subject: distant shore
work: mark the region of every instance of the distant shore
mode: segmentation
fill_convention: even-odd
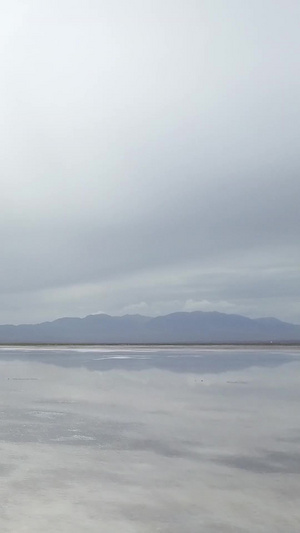
[[[135,347],[148,348],[161,348],[168,347],[181,348],[185,347],[190,348],[202,348],[206,349],[215,348],[229,349],[238,348],[273,348],[281,348],[285,347],[290,348],[300,348],[300,342],[272,342],[266,343],[258,342],[236,343],[231,343],[0,343],[0,348],[20,348],[24,347],[47,348],[78,348],[76,347],[85,348],[108,348],[112,347],[117,348]]]

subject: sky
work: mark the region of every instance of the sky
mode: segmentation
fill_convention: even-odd
[[[65,316],[85,316],[93,313],[158,315],[176,311],[211,310],[243,314],[251,317],[272,316],[300,324],[300,225],[299,128],[300,124],[299,27],[300,3],[295,0],[126,0],[0,0],[0,159],[1,181],[0,210],[0,323],[33,323]]]

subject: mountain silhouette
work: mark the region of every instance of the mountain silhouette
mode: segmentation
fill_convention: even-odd
[[[140,315],[111,316],[106,314],[89,315],[84,318],[75,318],[67,317],[48,322],[38,324],[0,325],[0,343],[116,343],[243,343],[300,342],[300,325],[295,325],[272,318],[264,318],[252,319],[239,315],[210,312],[194,311],[196,312],[178,312],[153,318]]]

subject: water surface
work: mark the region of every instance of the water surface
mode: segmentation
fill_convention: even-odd
[[[0,449],[1,503],[0,524],[1,532],[73,532],[103,532],[228,533],[233,532],[298,533],[300,529],[299,493],[300,489],[300,420],[299,411],[300,389],[300,351],[296,348],[271,348],[125,347],[1,347],[0,352]]]

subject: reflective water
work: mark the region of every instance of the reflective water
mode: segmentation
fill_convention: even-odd
[[[62,348],[4,347],[0,349],[0,493],[1,499],[0,532],[103,532],[227,533],[231,532],[298,533],[300,529],[299,493],[300,489],[300,350],[296,348],[265,348],[127,347],[68,347]]]

